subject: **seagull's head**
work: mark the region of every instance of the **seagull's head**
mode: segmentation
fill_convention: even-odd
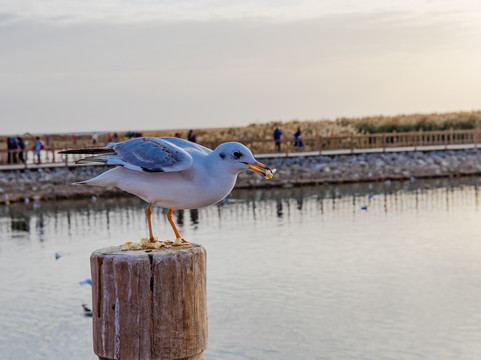
[[[236,174],[240,173],[242,171],[250,169],[268,178],[271,178],[274,171],[272,171],[265,165],[257,161],[250,150],[242,144],[237,142],[229,142],[219,145],[214,151],[214,155],[222,165],[225,168]]]

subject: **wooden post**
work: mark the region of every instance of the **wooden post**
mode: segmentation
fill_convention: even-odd
[[[123,359],[131,360],[138,359],[158,360],[163,359],[202,360],[207,344],[206,260],[206,251],[202,246],[192,243],[190,248],[182,246],[168,248],[164,247],[158,250],[137,250],[121,251],[119,247],[104,248],[93,252],[91,256],[93,320],[93,335],[94,351],[100,360]]]

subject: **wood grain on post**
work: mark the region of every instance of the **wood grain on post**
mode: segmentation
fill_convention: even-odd
[[[162,359],[203,360],[203,352],[207,346],[206,254],[205,248],[196,244],[189,248],[182,246],[151,250],[121,251],[119,246],[97,250],[91,256],[93,312],[93,334],[94,352],[101,359],[123,359],[128,360],[143,359],[158,360]]]

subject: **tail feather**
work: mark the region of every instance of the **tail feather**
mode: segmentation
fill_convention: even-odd
[[[75,161],[75,164],[81,164],[100,163],[109,165],[113,165],[124,166],[137,170],[141,170],[141,168],[130,164],[126,163],[119,158],[117,154],[113,149],[107,148],[86,148],[88,149],[83,149],[65,150],[60,152],[60,154],[79,154],[90,155]]]
[[[77,160],[75,163],[76,164],[98,163],[107,163],[109,159],[109,156],[101,155],[99,156],[91,156]]]
[[[91,155],[98,154],[115,154],[115,152],[113,149],[99,148],[88,148],[84,149],[78,149],[64,150],[59,152],[59,154],[93,154]]]

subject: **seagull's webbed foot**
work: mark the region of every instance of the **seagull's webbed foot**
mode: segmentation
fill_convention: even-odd
[[[186,241],[181,238],[176,238],[178,239],[174,240],[173,245],[175,246],[179,246],[183,244]]]
[[[171,244],[174,246],[183,246],[185,248],[190,248],[192,247],[191,243],[188,242],[182,238],[178,238]]]

